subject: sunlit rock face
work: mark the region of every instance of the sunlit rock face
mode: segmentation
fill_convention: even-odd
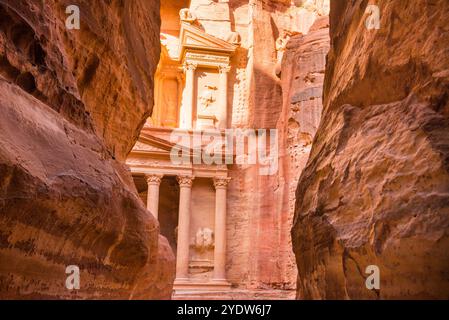
[[[321,35],[302,36],[309,33],[311,25],[302,25],[303,20],[297,19],[299,11],[309,17],[313,24],[321,15],[289,1],[241,1],[235,0],[229,2],[231,10],[231,19],[242,38],[242,45],[234,59],[238,66],[231,78],[237,80],[231,84],[235,91],[233,99],[232,126],[240,128],[265,128],[278,129],[279,139],[279,168],[275,174],[267,176],[260,175],[258,166],[232,166],[230,173],[232,179],[229,185],[228,233],[233,236],[229,239],[228,276],[242,288],[265,289],[283,289],[283,294],[276,293],[278,298],[293,298],[288,292],[294,292],[296,287],[296,267],[291,245],[290,231],[294,212],[294,191],[300,174],[307,160],[311,141],[318,125],[321,108],[321,94],[304,111],[305,119],[313,120],[303,136],[297,130],[287,130],[294,106],[291,102],[294,95],[310,85],[294,79],[293,72],[301,58],[311,56],[311,62],[319,64],[310,66],[305,63],[299,66],[305,67],[303,78],[309,72],[318,74],[315,86],[322,86],[325,56],[330,42],[325,30],[317,31]],[[282,75],[278,72],[282,64]],[[317,42],[319,49],[314,49]],[[291,40],[293,45],[287,45]],[[292,140],[289,135],[294,135]]]
[[[292,235],[298,270],[297,298],[310,299],[346,299],[449,298],[448,254],[449,244],[449,108],[448,99],[449,78],[448,31],[449,3],[445,1],[419,1],[412,6],[390,1],[375,1],[380,10],[380,29],[367,30],[365,22],[368,16],[365,12],[368,1],[332,1],[330,25],[332,43],[327,65],[324,93],[324,111],[307,166],[300,179],[296,195],[296,211]],[[380,290],[367,290],[365,280],[370,275],[364,272],[369,265],[379,266],[380,274]]]
[[[317,19],[306,35],[301,34],[293,35],[287,43],[283,53],[282,66],[279,74],[281,81],[283,100],[281,114],[277,126],[279,130],[281,145],[280,163],[282,168],[279,174],[280,184],[283,196],[283,206],[286,213],[286,228],[291,228],[293,219],[296,199],[295,194],[299,178],[308,160],[313,140],[320,122],[322,110],[322,98],[326,58],[330,43],[329,34],[329,19],[326,15]],[[296,267],[292,251],[286,251],[285,259],[292,267],[285,270],[292,281],[296,283]],[[287,238],[286,244],[291,248],[291,239]]]
[[[153,105],[153,76],[159,57],[159,1],[77,1],[81,14],[81,30],[67,30],[65,26],[67,1],[2,1],[0,5],[0,165],[0,298],[138,298],[149,299],[170,298],[174,272],[174,258],[166,240],[159,236],[158,224],[138,198],[128,170],[121,162],[133,146],[140,130]],[[66,268],[69,264],[80,267],[80,289],[71,291],[66,288]]]

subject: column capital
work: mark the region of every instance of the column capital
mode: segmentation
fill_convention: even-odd
[[[229,182],[230,182],[231,178],[215,177],[213,179],[215,189],[226,189]]]
[[[148,185],[157,185],[159,186],[163,177],[163,175],[161,174],[146,174],[145,177],[146,180]]]
[[[192,187],[193,181],[196,178],[193,176],[189,176],[185,175],[187,176],[177,176],[177,180],[181,188],[182,187]]]
[[[195,71],[197,69],[198,65],[198,64],[193,62],[188,61],[184,62],[183,67],[183,68],[185,72],[190,71]]]
[[[231,69],[232,68],[228,65],[226,66],[218,66],[219,72],[221,74],[229,73]]]

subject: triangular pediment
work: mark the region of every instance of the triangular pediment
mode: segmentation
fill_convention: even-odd
[[[174,145],[168,141],[146,133],[141,133],[133,149],[133,152],[142,152],[157,153],[159,154],[164,153],[169,154],[172,149]]]
[[[180,145],[178,145],[167,140],[159,137],[153,134],[147,133],[152,130],[147,130],[143,129],[133,149],[132,148],[132,153],[141,153],[152,154],[156,156],[169,156],[174,147],[179,148]],[[186,148],[191,155],[194,150],[187,146],[182,147]]]
[[[181,31],[181,36],[180,38],[182,50],[181,51],[183,54],[186,49],[203,50],[201,51],[217,52],[226,53],[230,55],[235,52],[238,46],[208,34],[199,28],[192,25],[187,24],[183,24]]]

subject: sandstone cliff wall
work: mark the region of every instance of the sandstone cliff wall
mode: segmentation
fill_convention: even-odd
[[[324,16],[318,19],[306,35],[299,34],[291,38],[286,48],[282,62],[281,80],[283,99],[281,114],[277,126],[280,136],[280,160],[279,183],[279,196],[282,200],[282,209],[284,222],[282,231],[283,237],[283,252],[282,259],[286,267],[284,271],[287,278],[296,283],[296,267],[294,255],[291,248],[292,244],[289,230],[291,229],[295,207],[295,193],[300,175],[306,164],[309,157],[313,139],[320,121],[322,109],[322,97],[326,57],[330,45],[328,17]]]
[[[300,179],[296,195],[297,201],[292,235],[299,275],[297,297],[308,299],[335,299],[358,298],[376,299],[411,298],[449,298],[449,235],[449,105],[448,101],[449,81],[448,29],[449,5],[448,1],[417,1],[405,4],[400,1],[376,0],[381,12],[380,30],[367,30],[365,26],[367,1],[331,1],[331,46],[326,73],[323,117],[315,139],[308,164]],[[380,290],[367,290],[365,285],[367,265],[377,265],[380,269]]]
[[[268,292],[273,289],[286,290],[281,294],[275,293],[276,298],[289,298],[296,287],[296,267],[291,246],[290,231],[294,208],[294,195],[291,187],[296,184],[300,172],[304,166],[310,149],[310,142],[315,131],[309,128],[302,128],[308,138],[300,140],[306,144],[298,157],[302,159],[298,165],[292,163],[289,158],[300,138],[299,132],[290,132],[299,138],[289,142],[285,128],[291,117],[292,104],[282,102],[289,101],[294,94],[307,88],[305,84],[294,84],[294,89],[290,90],[291,80],[286,68],[286,78],[279,79],[275,71],[280,62],[276,43],[285,31],[309,33],[310,24],[321,14],[304,8],[300,2],[292,6],[292,1],[231,0],[229,4],[231,9],[231,27],[242,36],[242,44],[234,59],[236,70],[231,71],[230,103],[233,107],[232,114],[232,124],[234,128],[278,129],[280,146],[279,163],[279,170],[271,176],[260,175],[259,166],[249,165],[236,165],[231,167],[230,174],[232,178],[229,186],[228,207],[228,274],[231,281],[242,289],[262,289]],[[317,35],[305,39],[303,48],[290,47],[286,51],[290,66],[295,65],[301,54],[315,56],[310,60],[316,63],[308,69],[303,69],[304,77],[309,71],[324,72],[323,59],[330,39],[320,43]],[[306,106],[312,111],[319,113],[321,104],[317,104],[318,110],[313,109],[315,103]],[[315,82],[318,87],[322,81],[322,76]],[[301,19],[308,16],[307,24]],[[316,1],[320,7],[324,1]],[[312,120],[311,127],[318,126]],[[301,63],[301,68],[307,66]]]
[[[0,0],[0,298],[170,298],[174,272],[174,258],[165,239],[159,236],[158,224],[138,198],[129,173],[121,162],[132,147],[140,130],[153,105],[153,74],[159,58],[159,1],[77,1],[81,12],[81,30],[70,30],[65,29],[66,9],[71,1],[14,1]],[[67,265],[78,265],[81,270],[81,290],[68,291],[65,286]]]

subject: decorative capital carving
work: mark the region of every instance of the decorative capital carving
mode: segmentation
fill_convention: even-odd
[[[227,188],[227,186],[231,178],[227,178],[215,177],[213,181],[214,181],[214,185],[215,189],[223,189]]]
[[[182,187],[192,187],[193,182],[194,178],[193,176],[177,176],[177,180],[181,188]]]
[[[163,177],[163,175],[161,174],[148,174],[146,175],[145,176],[146,180],[148,185],[157,185],[159,186]]]
[[[197,63],[189,62],[185,62],[183,66],[185,72],[190,71],[195,71],[197,69],[198,65]]]
[[[230,66],[220,66],[218,67],[219,71],[220,74],[225,73],[226,73],[230,72],[231,68]]]

